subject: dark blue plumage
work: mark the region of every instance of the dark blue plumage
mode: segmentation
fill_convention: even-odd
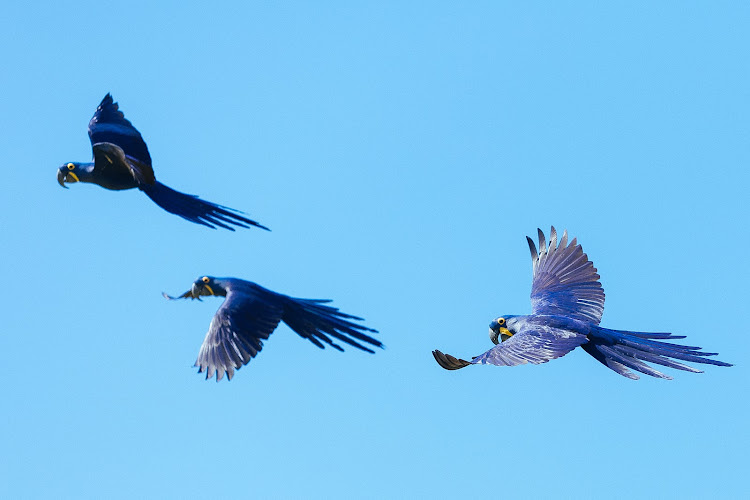
[[[65,164],[58,169],[57,179],[61,186],[66,187],[64,183],[81,182],[93,183],[110,190],[122,190],[138,188],[163,209],[192,222],[213,228],[218,227],[234,230],[233,226],[246,228],[252,226],[268,229],[260,224],[243,216],[239,211],[200,199],[196,196],[182,193],[156,181],[148,148],[141,135],[124,116],[110,94],[106,94],[89,123],[89,135],[93,150],[94,162],[88,163],[70,162]]]
[[[633,379],[640,378],[630,370],[660,378],[671,379],[646,363],[651,363],[686,371],[701,372],[676,360],[721,366],[733,365],[709,358],[717,353],[702,352],[699,347],[681,345],[664,341],[685,338],[667,333],[650,333],[608,329],[599,326],[603,311],[605,295],[595,268],[574,238],[569,245],[566,231],[558,244],[554,226],[551,230],[549,248],[541,230],[538,231],[539,251],[531,238],[527,238],[533,262],[533,277],[531,297],[532,314],[524,316],[501,316],[490,323],[490,337],[496,347],[468,361],[434,350],[433,355],[440,366],[451,371],[475,364],[491,364],[501,366],[513,366],[526,363],[539,364],[562,356],[579,346],[601,363],[623,376]]]
[[[88,131],[91,144],[106,143],[114,144],[120,147],[126,155],[147,165],[151,165],[151,158],[146,145],[141,135],[119,109],[118,104],[114,102],[112,96],[108,93],[102,100],[90,122]]]
[[[215,374],[218,382],[226,374],[231,381],[235,370],[246,364],[261,351],[264,342],[277,327],[280,321],[284,321],[291,329],[320,348],[324,348],[326,344],[338,350],[344,351],[335,341],[340,341],[370,353],[375,352],[363,343],[382,348],[382,343],[363,332],[377,333],[377,331],[351,321],[361,318],[340,312],[337,308],[325,305],[329,300],[302,299],[280,294],[264,288],[255,283],[235,278],[217,278],[205,276],[193,282],[191,289],[177,298],[199,299],[203,296],[225,296],[225,300],[213,318],[199,353],[195,366],[199,366],[199,373],[206,371],[206,379],[212,378]],[[169,299],[175,298],[164,294]]]

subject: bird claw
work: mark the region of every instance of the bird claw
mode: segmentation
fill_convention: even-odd
[[[187,298],[196,299],[200,301],[202,301],[199,296],[193,296],[192,291],[188,291],[178,297],[174,297],[169,295],[164,292],[162,292],[163,297],[167,299],[168,300],[175,300]]]

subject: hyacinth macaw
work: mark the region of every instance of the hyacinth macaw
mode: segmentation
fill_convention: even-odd
[[[158,205],[165,210],[189,221],[212,228],[219,227],[234,231],[233,225],[246,228],[252,226],[268,230],[265,226],[243,216],[239,211],[203,200],[194,195],[185,194],[172,189],[156,180],[147,146],[139,132],[124,116],[110,94],[106,94],[89,123],[88,132],[93,151],[94,161],[89,163],[73,162],[64,163],[58,170],[57,179],[61,186],[66,187],[65,183],[83,182],[96,184],[109,190],[123,190],[137,188],[142,191]]]
[[[621,375],[633,379],[639,378],[632,370],[658,378],[672,379],[646,363],[650,363],[697,373],[701,371],[675,360],[723,366],[733,365],[710,358],[717,353],[702,352],[700,347],[687,346],[664,341],[685,338],[667,333],[650,333],[608,329],[599,326],[603,311],[605,296],[597,271],[574,237],[569,244],[566,231],[558,244],[555,228],[551,227],[549,248],[543,232],[538,230],[539,252],[531,238],[527,237],[533,264],[533,276],[531,296],[532,315],[506,315],[498,317],[489,324],[489,336],[495,347],[468,361],[435,350],[432,355],[442,368],[453,370],[476,364],[490,364],[500,366],[512,366],[529,363],[538,364],[563,356],[579,346],[598,361]]]
[[[198,299],[203,296],[223,296],[225,300],[212,319],[195,364],[199,368],[198,373],[206,371],[206,379],[212,378],[215,373],[217,382],[226,374],[230,381],[235,371],[245,365],[261,351],[264,342],[282,321],[298,334],[323,350],[325,343],[338,350],[344,351],[334,340],[338,340],[369,353],[375,352],[359,342],[382,348],[382,343],[363,332],[377,333],[378,331],[350,321],[363,319],[342,312],[331,306],[325,305],[329,300],[295,298],[268,290],[255,283],[235,278],[219,278],[204,276],[192,284],[191,289],[176,298]],[[175,298],[164,294],[169,300]]]

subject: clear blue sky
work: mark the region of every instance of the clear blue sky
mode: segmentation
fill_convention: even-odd
[[[750,121],[749,6],[742,2],[507,2],[375,2],[191,3],[9,2],[0,19],[0,145],[4,166],[0,250],[4,265],[0,448],[0,498],[451,498],[468,496],[613,498],[736,498],[750,494],[743,472],[748,466],[748,290]],[[737,367],[707,367],[704,374],[669,371],[675,381],[624,379],[578,350],[547,365],[443,371],[430,356],[433,348],[468,357],[488,349],[487,323],[499,314],[528,314],[531,267],[525,236],[552,224],[577,236],[600,272],[607,297],[603,326],[679,333]],[[294,296],[333,299],[344,311],[364,316],[388,348],[376,354],[316,349],[283,325],[231,383],[207,382],[191,368],[219,300],[167,303],[160,292],[179,293],[204,274],[241,277]],[[86,184],[60,189],[54,175],[59,164],[92,158],[86,128],[98,102],[109,91],[149,144],[157,178],[174,188],[245,211],[274,231],[212,231],[167,214],[136,190],[116,193]]]

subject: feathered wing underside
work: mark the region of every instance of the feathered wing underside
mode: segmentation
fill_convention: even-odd
[[[651,333],[614,330],[598,327],[593,327],[589,336],[589,342],[582,346],[585,351],[600,362],[619,374],[636,381],[639,377],[632,370],[658,378],[672,379],[645,363],[651,363],[695,373],[702,371],[675,360],[720,366],[732,366],[731,364],[709,358],[718,353],[703,352],[700,347],[684,345],[664,341],[686,338],[668,333]]]
[[[344,351],[334,340],[338,340],[370,353],[375,351],[361,344],[368,344],[382,348],[381,342],[364,333],[377,331],[352,322],[361,318],[343,313],[333,307],[325,305],[326,300],[298,299],[275,293],[248,281],[228,293],[224,302],[215,315],[200,350],[196,364],[201,372],[206,372],[206,378],[212,378],[215,374],[218,382],[226,374],[228,379],[232,378],[235,370],[248,363],[263,347],[262,341],[267,339],[282,320],[294,331],[320,348],[327,344],[338,350]],[[191,292],[187,292],[179,298],[195,298]]]
[[[563,356],[587,341],[586,335],[581,334],[568,330],[559,329],[551,327],[539,327],[534,329],[528,329],[511,337],[507,340],[498,344],[488,351],[472,359],[471,364],[491,364],[499,366],[514,366],[528,363],[535,364],[541,364]]]
[[[246,364],[262,350],[264,340],[268,339],[279,323],[283,314],[283,305],[272,296],[235,294],[230,293],[211,321],[210,327],[201,347],[195,364],[199,369],[199,373],[206,371],[206,379],[212,378],[215,373],[217,382],[226,374],[230,381],[235,371]],[[181,297],[193,297],[189,292]]]
[[[301,299],[285,296],[284,311],[282,319],[291,329],[304,338],[309,340],[320,348],[324,348],[324,343],[342,352],[342,347],[335,343],[335,339],[372,354],[374,351],[362,343],[369,344],[376,347],[383,347],[382,343],[364,332],[376,333],[378,331],[356,323],[349,320],[362,320],[362,318],[344,313],[334,307],[325,305],[330,300]]]
[[[558,244],[556,229],[552,227],[550,233],[550,243],[547,247],[544,233],[538,229],[539,247],[538,251],[532,239],[527,237],[533,264],[533,278],[531,294],[532,312],[538,315],[561,315],[599,325],[603,312],[605,295],[595,268],[574,237],[569,244],[566,230]]]
[[[535,364],[545,363],[553,359],[561,357],[587,341],[587,336],[568,330],[541,326],[536,328],[523,331],[498,344],[488,351],[467,361],[439,351],[433,351],[433,356],[441,367],[450,370],[456,370],[474,364],[490,364],[500,366],[514,366],[528,363]]]
[[[119,146],[127,156],[131,157],[149,166],[152,162],[146,144],[138,131],[124,116],[110,94],[106,94],[89,123],[88,132],[92,146],[99,143],[110,143]]]

